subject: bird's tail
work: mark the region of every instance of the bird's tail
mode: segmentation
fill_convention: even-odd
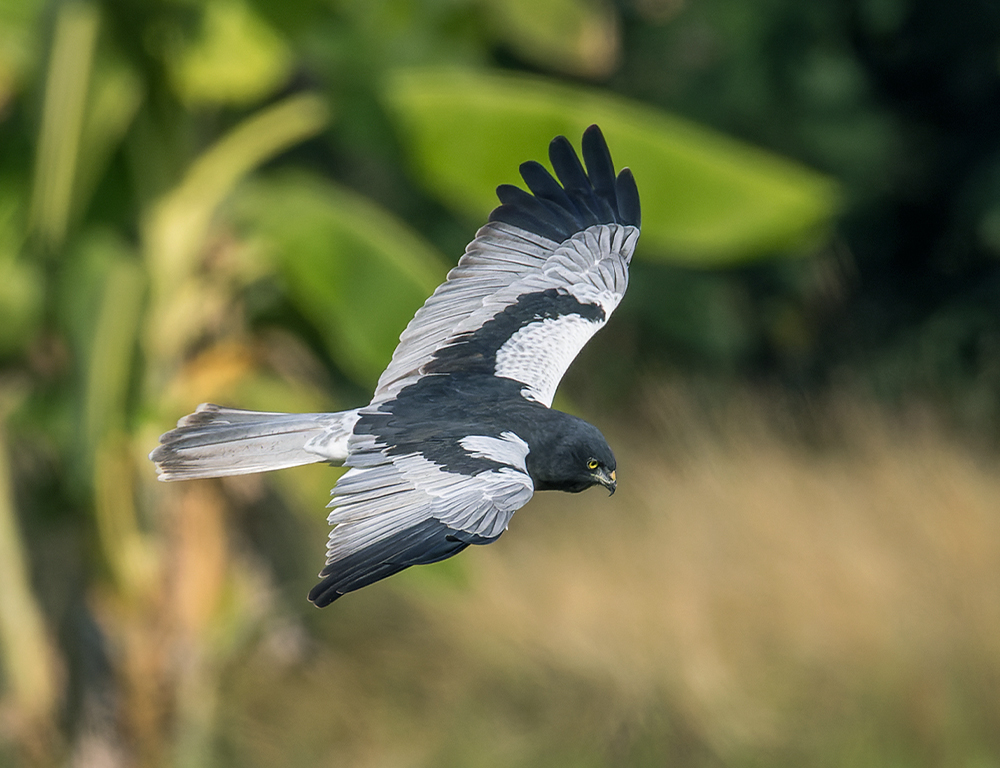
[[[329,413],[289,414],[232,409],[206,403],[199,406],[195,412],[179,420],[177,428],[160,436],[160,445],[148,456],[155,463],[159,479],[166,481],[219,477],[262,472],[318,462],[342,464],[348,455],[347,443],[358,417],[358,410]]]

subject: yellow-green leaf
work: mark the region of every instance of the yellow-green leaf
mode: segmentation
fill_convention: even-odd
[[[245,186],[236,202],[237,214],[264,242],[265,250],[283,272],[292,301],[320,333],[337,363],[361,384],[372,385],[389,360],[401,332],[428,295],[443,280],[446,268],[443,257],[403,224],[367,199],[311,176],[290,175]]]
[[[617,62],[620,50],[620,35],[616,12],[609,4],[600,0],[489,0],[485,4],[493,21],[490,28],[504,43],[526,59],[555,71],[590,77],[608,76]]]
[[[388,83],[384,98],[397,120],[421,180],[446,203],[481,221],[497,203],[494,191],[497,183],[518,181],[517,166],[527,159],[544,160],[551,137],[564,133],[577,147],[583,130],[593,122],[603,127],[617,167],[631,166],[638,182],[643,210],[642,254],[710,266],[805,248],[824,232],[837,208],[838,189],[830,179],[799,164],[641,104],[580,87],[563,85],[532,77],[490,74],[450,69],[417,69],[398,72]]]
[[[35,64],[41,47],[40,32],[42,26],[38,21],[49,5],[41,0],[4,0],[0,5],[0,112],[21,87]]]
[[[21,253],[24,225],[24,206],[21,191],[9,182],[7,188],[0,191],[0,355],[21,349],[31,341],[42,318],[44,295],[43,274],[40,265],[24,258]]]
[[[284,40],[243,0],[211,0],[205,7],[201,33],[197,39],[176,49],[170,59],[172,79],[179,94],[188,103],[213,103],[242,104],[251,103],[270,94],[283,83],[291,71],[292,54]]]

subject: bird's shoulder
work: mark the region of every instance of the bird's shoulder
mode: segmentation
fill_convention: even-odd
[[[462,372],[425,375],[407,386],[394,397],[361,410],[351,443],[352,454],[376,450],[390,457],[417,453],[443,466],[473,474],[495,463],[468,450],[463,441],[470,437],[501,439],[505,435],[515,436],[530,449],[536,434],[557,412],[523,395],[524,385],[520,382],[488,373]]]

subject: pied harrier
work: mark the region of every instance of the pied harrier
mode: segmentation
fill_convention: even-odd
[[[550,407],[560,379],[583,346],[607,321],[626,291],[629,264],[639,235],[640,205],[634,177],[627,168],[617,175],[600,128],[591,125],[582,136],[583,167],[569,141],[560,135],[550,143],[549,156],[558,181],[538,162],[523,163],[519,170],[530,192],[508,184],[496,189],[500,202],[459,261],[406,327],[368,406],[338,413],[291,414],[250,411],[203,404],[160,438],[161,444],[149,455],[163,481],[257,473],[320,461],[350,467],[333,488],[327,562],[308,598],[319,607],[410,566],[436,562],[458,553],[471,544],[488,544],[504,533],[514,512],[540,490],[578,492],[594,485],[616,490],[616,460],[603,435],[591,424]]]

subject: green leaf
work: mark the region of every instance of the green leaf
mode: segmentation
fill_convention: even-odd
[[[31,227],[41,235],[46,245],[54,249],[62,245],[65,238],[73,204],[73,196],[79,159],[80,141],[86,115],[87,98],[100,23],[99,9],[91,2],[70,2],[60,5],[56,18],[48,65],[40,131],[36,157],[31,209]]]
[[[71,214],[78,218],[88,204],[114,152],[125,136],[143,100],[143,86],[137,73],[126,63],[115,56],[97,56],[93,69],[79,138],[80,149],[74,182]]]
[[[601,0],[486,0],[485,5],[492,22],[488,28],[525,59],[556,71],[591,77],[600,77],[610,75],[620,54],[620,38],[617,14],[611,6]]]
[[[327,122],[326,103],[315,95],[304,93],[289,97],[256,112],[219,139],[191,163],[180,183],[159,199],[145,215],[142,225],[145,257],[149,270],[151,297],[146,343],[149,358],[164,361],[179,354],[189,342],[202,332],[207,307],[198,277],[199,260],[216,210],[240,180],[276,154],[318,132]]]
[[[139,260],[128,253],[123,246],[107,236],[91,238],[85,247],[109,251],[102,257],[111,260],[103,284],[87,361],[87,374],[84,407],[87,460],[97,453],[98,447],[108,434],[125,427],[129,383],[131,379],[138,335],[146,297],[145,292],[146,277]],[[119,255],[113,252],[118,249],[124,251]]]
[[[577,147],[583,130],[593,122],[600,125],[606,136],[617,166],[633,168],[643,205],[643,235],[640,241],[641,254],[704,266],[714,266],[807,247],[824,234],[837,208],[838,189],[830,179],[791,161],[640,104],[579,87],[560,85],[539,78],[478,73],[451,69],[416,69],[397,72],[385,89],[386,104],[397,119],[421,180],[447,204],[481,221],[497,203],[494,191],[498,183],[517,181],[517,167],[523,160],[546,158],[548,142],[557,134],[566,134]]]
[[[43,273],[39,265],[24,258],[22,251],[25,214],[23,200],[23,189],[18,189],[17,185],[5,176],[6,183],[0,191],[0,356],[21,351],[32,339],[42,320],[44,292]]]
[[[336,362],[359,383],[372,385],[389,360],[401,332],[428,295],[445,277],[445,259],[397,219],[366,199],[308,175],[291,174],[245,186],[234,203],[238,216],[263,240],[266,252],[283,274],[293,301],[319,332]]]
[[[13,95],[21,89],[31,70],[35,65],[41,48],[40,33],[41,27],[40,18],[49,5],[41,0],[5,0],[0,5],[0,110],[2,110]]]
[[[188,104],[250,104],[275,91],[290,75],[293,55],[284,40],[246,3],[239,0],[211,0],[205,7],[201,33],[198,39],[174,51],[170,59],[172,77],[176,90]]]

